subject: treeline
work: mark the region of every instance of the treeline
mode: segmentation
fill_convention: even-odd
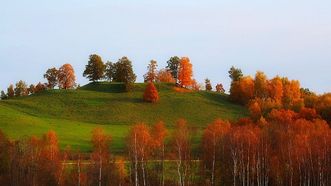
[[[147,72],[143,75],[144,82],[153,83],[175,83],[179,87],[189,89],[196,91],[203,89],[203,85],[198,83],[193,77],[193,69],[189,57],[182,57],[174,56],[169,59],[165,68],[159,69],[156,60],[151,60],[147,67]],[[114,63],[109,61],[104,62],[100,56],[96,54],[90,55],[84,71],[83,76],[89,79],[89,81],[94,82],[102,80],[112,82],[120,82],[124,83],[126,91],[131,91],[136,80],[136,75],[133,70],[132,63],[129,58],[124,56]],[[16,83],[16,87],[11,83],[7,89],[7,92],[1,91],[0,99],[4,99],[20,96],[25,96],[40,92],[49,89],[53,89],[57,87],[61,89],[69,89],[80,88],[76,83],[76,76],[73,67],[69,64],[65,64],[58,69],[54,67],[48,69],[43,76],[47,81],[46,83],[39,83],[28,86],[26,82],[22,80]],[[208,92],[212,90],[212,86],[208,77],[205,81],[205,88]],[[215,87],[216,92],[224,93],[225,91],[222,84],[218,83]]]
[[[331,123],[331,93],[327,93],[322,95],[318,95],[308,89],[300,87],[300,81],[294,80],[290,80],[286,77],[281,77],[277,76],[269,80],[264,73],[260,71],[258,71],[253,79],[251,76],[244,76],[241,69],[233,67],[229,70],[229,75],[232,81],[230,91],[230,100],[240,104],[245,105],[249,108],[252,118],[256,121],[265,117],[274,109],[287,109],[299,112],[305,112],[313,117],[320,117]]]
[[[0,132],[0,183],[7,185],[107,185],[136,185],[150,186],[178,185],[182,186],[191,185],[276,185],[331,185],[331,130],[325,121],[306,113],[297,113],[291,110],[279,109],[274,109],[262,120],[255,122],[249,118],[243,118],[236,122],[225,121],[219,119],[209,124],[201,136],[201,143],[197,150],[198,154],[194,153],[192,144],[195,131],[185,120],[181,119],[176,122],[170,133],[162,121],[151,126],[139,123],[132,126],[126,138],[126,154],[121,157],[115,157],[111,152],[110,145],[112,138],[99,128],[92,131],[91,140],[93,150],[89,157],[85,157],[80,153],[69,150],[59,151],[58,140],[55,132],[50,131],[41,138],[33,137],[11,142],[4,134]]]

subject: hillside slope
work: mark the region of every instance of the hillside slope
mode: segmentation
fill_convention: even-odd
[[[78,148],[84,151],[90,151],[90,133],[93,128],[101,126],[113,136],[113,147],[115,151],[119,151],[123,150],[124,144],[124,138],[131,124],[139,122],[144,122],[148,124],[152,124],[160,120],[164,121],[170,129],[178,118],[185,118],[195,128],[199,130],[203,129],[207,124],[217,118],[234,120],[247,114],[246,109],[240,106],[231,103],[227,101],[227,96],[215,93],[210,93],[202,91],[198,92],[184,93],[174,92],[172,84],[157,84],[160,96],[160,102],[156,104],[144,103],[141,98],[146,84],[135,84],[134,91],[129,93],[123,93],[123,84],[112,84],[103,82],[101,83],[91,83],[77,90],[52,90],[26,97],[21,97],[3,101],[0,101],[0,127],[6,134],[15,139],[27,135],[39,135],[51,129],[56,131],[59,137],[61,147],[63,148],[68,145],[75,149]]]

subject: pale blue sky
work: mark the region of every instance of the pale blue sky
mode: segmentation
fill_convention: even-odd
[[[109,60],[114,61],[123,56],[127,56],[133,61],[134,69],[138,77],[138,81],[142,81],[142,77],[146,70],[146,66],[151,59],[157,60],[160,67],[164,67],[168,58],[174,55],[190,57],[193,64],[195,77],[200,83],[207,77],[211,79],[214,86],[218,82],[223,83],[227,90],[230,82],[227,72],[232,65],[242,68],[244,73],[254,75],[256,70],[262,70],[270,77],[278,74],[294,79],[299,79],[302,85],[320,93],[331,91],[331,0],[236,0],[169,0],[165,1],[147,0],[57,0],[50,1],[37,0],[0,0],[0,89],[4,89],[10,84],[22,79],[29,83],[36,83],[43,80],[42,76],[46,69],[53,66],[58,67],[62,64],[69,62],[74,66],[79,83],[84,84],[88,81],[81,76],[90,54],[95,53],[101,55],[104,61]]]

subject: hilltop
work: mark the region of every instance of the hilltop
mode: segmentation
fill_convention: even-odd
[[[120,83],[97,82],[88,84],[76,90],[49,90],[25,97],[19,97],[12,99],[0,101],[0,129],[4,131],[10,138],[17,139],[24,136],[39,135],[51,129],[57,132],[60,144],[63,149],[67,144],[75,149],[79,148],[83,151],[89,151],[91,147],[89,142],[91,130],[96,127],[102,127],[113,136],[113,150],[119,152],[124,149],[124,138],[130,126],[135,123],[142,122],[149,124],[153,124],[160,120],[164,121],[167,126],[171,129],[177,119],[182,118],[186,119],[192,127],[200,131],[216,118],[234,120],[247,115],[247,110],[243,107],[232,103],[227,100],[229,95],[203,91],[184,93],[177,92],[173,90],[174,84],[156,84],[160,95],[160,101],[156,104],[146,103],[142,101],[142,97],[146,84],[142,83],[135,84],[132,92],[124,92],[124,85]]]

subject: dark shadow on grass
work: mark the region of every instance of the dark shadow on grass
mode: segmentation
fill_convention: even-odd
[[[125,92],[125,85],[123,83],[119,83],[101,82],[92,82],[80,88],[80,90],[84,90],[100,92],[111,93],[121,93]]]

